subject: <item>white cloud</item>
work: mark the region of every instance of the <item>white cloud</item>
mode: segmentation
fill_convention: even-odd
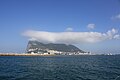
[[[115,37],[117,35],[118,32],[119,31],[113,28],[112,30],[108,30],[107,34],[109,37],[109,39],[111,39]],[[114,35],[115,33],[116,35]]]
[[[115,35],[114,38],[116,39],[120,39],[120,35]]]
[[[120,20],[120,14],[117,15],[112,17],[113,20]]]
[[[29,39],[34,40],[35,40],[46,43],[46,42],[49,43],[61,43],[70,44],[74,44],[78,43],[77,44],[85,42],[86,43],[93,43],[102,41],[112,39],[116,39],[120,38],[120,35],[117,34],[118,31],[114,29],[112,29],[105,33],[95,32],[53,32],[39,31],[29,30],[24,32],[23,35],[27,37],[29,37]]]
[[[73,31],[73,28],[70,27],[65,30],[67,31],[70,32],[68,31]]]
[[[94,29],[95,28],[95,24],[88,24],[87,27],[89,29]]]

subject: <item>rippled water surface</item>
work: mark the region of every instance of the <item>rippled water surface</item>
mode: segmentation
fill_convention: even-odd
[[[120,56],[0,56],[0,80],[120,80],[119,75],[120,77]]]

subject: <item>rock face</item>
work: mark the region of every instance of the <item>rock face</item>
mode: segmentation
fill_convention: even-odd
[[[38,54],[48,53],[52,51],[52,52],[57,53],[79,53],[77,52],[82,53],[86,53],[75,46],[73,45],[60,44],[56,44],[50,43],[46,44],[36,41],[30,41],[28,42],[27,51],[26,49],[27,53],[40,53]]]

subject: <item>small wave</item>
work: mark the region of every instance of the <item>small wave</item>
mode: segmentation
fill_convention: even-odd
[[[0,80],[6,80],[10,79],[13,80],[15,78],[12,76],[0,76]]]
[[[118,76],[113,80],[120,80],[120,76]]]

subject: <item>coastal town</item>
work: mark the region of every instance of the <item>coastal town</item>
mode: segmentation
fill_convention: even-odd
[[[48,55],[91,55],[91,53],[89,52],[83,52],[83,53],[79,51],[77,52],[67,52],[54,50],[44,49],[38,48],[34,48],[36,49],[29,49],[27,53],[30,54],[35,54]]]

